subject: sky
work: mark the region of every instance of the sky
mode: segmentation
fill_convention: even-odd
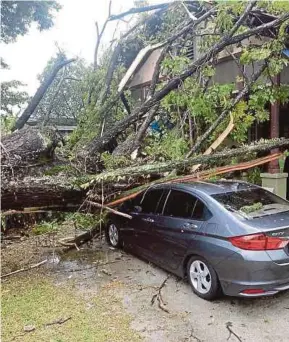
[[[107,17],[109,0],[57,0],[64,7],[55,15],[55,25],[48,31],[39,32],[35,26],[31,28],[28,34],[22,37],[20,36],[15,43],[5,44],[0,45],[1,51],[1,55],[6,63],[10,65],[10,70],[1,70],[1,80],[6,81],[14,79],[20,80],[27,85],[26,89],[30,95],[33,95],[39,85],[37,79],[37,75],[41,73],[46,65],[47,61],[57,52],[56,41],[60,48],[67,52],[68,58],[79,56],[83,58],[89,63],[93,62],[93,58],[96,36],[95,21],[98,21],[100,28]],[[133,7],[133,0],[112,0],[112,14],[119,13]],[[109,22],[106,29],[103,43],[108,44],[114,33],[116,22]],[[128,24],[122,23],[118,27],[118,31],[125,29]]]

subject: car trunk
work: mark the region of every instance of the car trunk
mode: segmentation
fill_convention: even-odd
[[[277,214],[268,215],[247,220],[246,224],[252,227],[256,228],[261,232],[268,236],[284,239],[289,239],[289,213],[287,210],[286,212],[276,213]],[[289,240],[288,243],[283,249],[273,250],[268,250],[267,252],[271,259],[276,263],[282,265],[289,264]]]

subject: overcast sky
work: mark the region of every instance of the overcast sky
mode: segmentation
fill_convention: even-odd
[[[54,27],[47,31],[40,32],[33,26],[29,33],[23,37],[19,37],[15,43],[1,45],[1,55],[10,66],[10,70],[1,70],[1,80],[6,80],[17,79],[27,84],[27,90],[31,96],[38,87],[37,75],[41,73],[47,62],[57,51],[55,44],[56,41],[61,48],[67,51],[68,57],[80,56],[89,62],[93,62],[93,56],[96,38],[95,21],[102,25],[107,16],[109,0],[57,0],[64,7],[56,14]],[[118,13],[133,7],[133,0],[112,0],[112,14]],[[107,27],[104,42],[108,42],[112,36],[114,31],[116,22],[110,22]],[[161,1],[150,1],[156,3]]]

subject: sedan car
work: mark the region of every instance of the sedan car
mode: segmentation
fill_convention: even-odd
[[[194,292],[200,297],[209,300],[215,299],[222,293],[232,296],[254,297],[275,294],[280,291],[289,289],[289,202],[262,188],[248,183],[236,181],[219,181],[215,182],[176,183],[153,186],[144,191],[131,200],[127,200],[118,209],[131,215],[132,219],[110,214],[106,230],[106,240],[114,247],[122,247],[144,258],[177,275],[188,279]]]

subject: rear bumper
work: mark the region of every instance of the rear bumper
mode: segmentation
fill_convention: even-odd
[[[247,282],[233,282],[221,281],[221,285],[224,293],[229,296],[252,297],[257,297],[274,295],[279,292],[289,290],[289,278],[287,281],[283,282],[278,281],[270,283],[266,282],[267,283]],[[246,290],[250,290],[252,289],[261,289],[265,291],[262,293],[255,294],[241,293]]]
[[[285,260],[280,258],[280,252],[273,253],[269,256],[265,251],[240,251],[240,250],[218,265],[219,270],[217,270],[224,294],[231,296],[254,297],[273,295],[281,291],[289,290],[289,271],[288,254]],[[257,293],[253,293],[247,290],[254,290],[259,292]],[[279,263],[281,259],[283,263]]]

